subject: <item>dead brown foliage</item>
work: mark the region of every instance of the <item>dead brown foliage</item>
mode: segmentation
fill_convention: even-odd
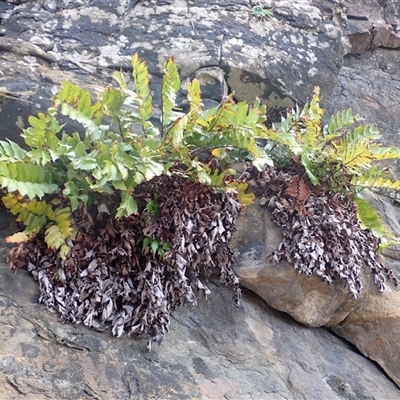
[[[399,282],[391,270],[380,262],[377,255],[379,240],[370,231],[362,229],[358,221],[356,205],[350,196],[330,191],[325,191],[318,187],[314,187],[307,179],[303,171],[299,171],[299,164],[282,171],[266,165],[261,173],[249,164],[243,173],[242,180],[248,181],[255,192],[262,197],[262,204],[271,211],[276,224],[282,228],[283,239],[279,246],[278,250],[271,255],[276,262],[285,259],[295,266],[296,270],[309,276],[314,275],[318,276],[324,281],[330,284],[336,279],[340,279],[344,281],[352,294],[357,297],[362,290],[361,273],[362,268],[367,267],[371,270],[374,280],[381,292],[385,289],[385,277],[391,279],[395,284]]]
[[[117,221],[113,216],[103,212],[105,208],[100,205],[89,210],[82,206],[73,214],[79,228],[79,234],[71,245],[72,251],[66,260],[61,260],[55,252],[47,247],[41,235],[27,243],[23,243],[9,252],[8,260],[12,268],[25,267],[39,283],[41,293],[40,302],[60,313],[63,321],[69,321],[100,329],[105,322],[110,323],[113,335],[120,336],[124,331],[136,335],[150,335],[149,350],[154,339],[159,343],[169,328],[171,311],[187,303],[196,304],[196,293],[199,289],[206,295],[211,294],[205,283],[213,273],[218,275],[222,284],[234,290],[234,302],[238,306],[240,296],[239,281],[231,269],[232,253],[228,244],[235,227],[235,222],[241,207],[234,197],[225,193],[214,192],[211,188],[178,175],[170,176],[163,175],[143,184],[135,193],[142,215],[134,215]],[[166,252],[164,257],[154,256],[153,252],[143,248],[143,235],[170,244],[171,250]],[[159,215],[153,218],[144,212],[147,201],[156,197],[159,205]]]

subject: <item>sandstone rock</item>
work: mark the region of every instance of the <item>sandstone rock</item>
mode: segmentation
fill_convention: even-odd
[[[324,283],[317,277],[308,277],[297,272],[290,264],[281,262],[278,266],[269,255],[277,249],[282,238],[280,228],[273,223],[271,212],[255,204],[247,208],[246,214],[237,221],[237,231],[234,236],[233,245],[237,255],[236,260],[235,271],[241,280],[241,284],[257,293],[272,307],[289,314],[298,321],[309,326],[333,326],[340,322],[356,307],[358,302],[349,293],[343,282],[336,281],[331,285]],[[252,226],[251,230],[246,228]]]
[[[257,293],[273,308],[286,312],[298,321],[309,326],[320,326],[333,327],[334,331],[355,345],[361,352],[379,363],[392,379],[400,386],[400,342],[398,333],[400,329],[400,288],[396,288],[388,281],[385,293],[379,292],[367,270],[363,272],[363,290],[360,297],[356,300],[350,295],[343,282],[339,281],[330,286],[315,277],[307,277],[296,272],[293,267],[285,263],[275,264],[269,256],[278,246],[281,239],[280,230],[272,222],[270,213],[255,204],[247,209],[246,215],[239,219],[233,245],[237,253],[235,271],[241,280],[241,284]],[[369,199],[381,213],[395,234],[400,238],[399,219],[399,210],[382,197],[370,195]],[[384,250],[385,262],[392,268],[398,277],[400,277],[400,269],[398,265],[400,258],[400,250],[396,247]],[[247,227],[252,226],[251,232]]]
[[[370,295],[365,297],[358,307],[348,315],[346,319],[333,328],[335,332],[352,343],[365,355],[378,363],[394,381],[400,386],[400,340],[399,336],[400,322],[400,290],[390,287],[383,293],[378,293],[375,288],[370,288]]]
[[[355,344],[362,353],[379,363],[392,379],[400,386],[400,339],[399,335],[400,325],[400,289],[390,285],[384,293],[378,293],[376,288],[370,287],[369,294],[360,302],[359,306],[334,328],[335,332]],[[387,225],[397,237],[400,237],[399,210],[382,197],[369,195],[369,200],[376,208]],[[400,277],[400,247],[397,245],[383,250],[384,262]]]

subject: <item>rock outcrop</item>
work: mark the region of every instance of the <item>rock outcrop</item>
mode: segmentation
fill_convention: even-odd
[[[355,0],[342,3],[322,0],[270,1],[259,2],[273,9],[273,18],[254,17],[249,0],[236,0],[223,5],[215,1],[189,2],[128,1],[122,0],[99,1],[38,0],[0,2],[0,92],[7,96],[0,98],[1,139],[21,140],[18,136],[27,123],[27,117],[48,108],[52,94],[64,79],[70,80],[94,91],[110,83],[112,70],[130,71],[130,57],[136,52],[149,63],[155,98],[159,102],[160,67],[167,56],[174,55],[184,79],[200,77],[204,87],[205,102],[216,102],[228,91],[235,91],[237,99],[251,100],[257,96],[267,103],[271,119],[278,119],[282,108],[305,102],[315,85],[320,85],[328,114],[349,107],[382,128],[385,142],[400,145],[398,137],[400,108],[399,71],[399,3]],[[306,328],[272,310],[249,292],[245,294],[242,308],[237,311],[229,307],[229,295],[214,287],[214,298],[197,310],[182,309],[174,314],[177,322],[165,344],[153,354],[144,353],[141,341],[111,339],[108,333],[93,332],[78,326],[61,325],[38,304],[34,282],[22,271],[12,277],[3,263],[0,282],[2,335],[0,387],[9,399],[25,394],[27,398],[159,398],[329,398],[398,398],[399,390],[372,365],[324,329]],[[356,345],[362,353],[377,361],[400,386],[399,304],[399,291],[391,287],[383,295],[367,284],[369,276],[365,275],[365,292],[356,302],[340,283],[329,286],[316,279],[298,275],[290,265],[272,266],[267,256],[279,241],[279,230],[271,225],[267,213],[253,206],[241,220],[235,244],[239,254],[237,269],[245,286],[256,292],[273,307],[310,326],[326,326]],[[398,251],[391,248],[385,259],[396,271]],[[398,210],[388,213],[389,204],[385,203],[385,212],[392,222],[398,220]]]
[[[36,97],[48,98],[53,85],[57,85],[64,79],[71,79],[88,87],[92,87],[109,82],[110,70],[129,70],[131,55],[136,52],[148,62],[153,78],[155,98],[159,97],[160,68],[167,57],[173,54],[179,65],[181,76],[185,78],[191,76],[203,67],[219,67],[224,72],[228,86],[235,92],[238,99],[253,99],[257,96],[267,103],[271,112],[294,105],[294,101],[305,102],[316,84],[320,85],[325,96],[329,96],[336,86],[338,73],[342,65],[347,43],[340,27],[332,21],[323,17],[319,9],[303,1],[295,2],[281,1],[276,3],[273,18],[260,20],[253,16],[248,1],[236,1],[225,7],[206,1],[192,6],[185,1],[163,2],[152,1],[140,2],[129,2],[115,0],[106,4],[101,2],[94,6],[89,1],[73,2],[60,2],[52,1],[30,2],[4,12],[0,50],[5,51],[0,67],[4,74],[0,78],[0,86],[5,92],[23,95],[31,101],[33,105],[19,104],[20,111],[18,115],[7,114],[8,125],[18,123],[18,116],[25,123],[27,113],[37,110],[42,101]]]
[[[363,271],[362,279],[364,288],[357,300],[351,295],[342,281],[336,281],[329,286],[317,277],[309,277],[297,273],[290,264],[281,262],[278,266],[270,256],[278,247],[282,239],[280,230],[272,221],[272,214],[257,204],[248,208],[246,215],[239,219],[233,245],[237,253],[235,271],[241,280],[241,284],[258,294],[273,308],[287,313],[304,325],[317,327],[321,326],[330,327],[335,332],[355,345],[365,355],[378,362],[393,380],[400,386],[400,343],[398,334],[400,327],[400,289],[388,282],[385,293],[379,293],[368,270]],[[400,237],[397,220],[399,211],[383,199],[375,196],[375,206],[385,216],[395,235]],[[400,277],[398,249],[384,249],[385,261]],[[246,228],[252,226],[251,232]]]
[[[247,209],[246,214],[238,220],[233,245],[236,252],[236,260],[235,271],[241,280],[241,284],[260,295],[271,307],[289,314],[298,321],[308,326],[314,327],[325,326],[329,327],[334,326],[345,319],[349,313],[357,307],[359,300],[354,299],[342,281],[336,281],[331,285],[326,284],[316,277],[308,277],[295,271],[292,265],[283,261],[278,264],[272,259],[271,254],[277,250],[282,238],[281,229],[274,224],[271,213],[263,207],[256,204]],[[251,231],[245,228],[251,226]],[[360,295],[364,297],[365,291]]]

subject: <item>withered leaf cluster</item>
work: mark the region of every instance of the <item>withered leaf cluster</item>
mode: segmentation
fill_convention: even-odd
[[[309,182],[303,169],[299,164],[295,164],[283,171],[266,165],[261,173],[249,164],[240,178],[248,183],[261,198],[261,204],[271,210],[274,222],[282,228],[283,238],[278,249],[271,255],[276,262],[285,259],[291,263],[297,271],[308,276],[315,275],[330,284],[336,279],[342,279],[356,299],[363,287],[361,279],[361,269],[367,267],[371,270],[375,282],[381,292],[385,290],[385,277],[389,278],[397,285],[399,281],[390,269],[380,262],[377,255],[379,240],[373,235],[371,231],[362,229],[358,221],[356,205],[351,197],[337,192],[328,191],[312,186]]]
[[[134,194],[141,213],[117,221],[113,216],[106,213],[107,207],[101,205],[88,210],[83,206],[73,213],[78,224],[79,234],[71,244],[72,250],[66,260],[62,260],[55,252],[47,247],[41,234],[29,242],[20,244],[9,252],[8,260],[12,268],[25,267],[40,284],[40,302],[60,313],[63,321],[69,321],[100,329],[105,322],[111,323],[113,335],[120,336],[125,331],[132,335],[150,335],[149,350],[154,340],[160,343],[163,336],[169,329],[171,310],[187,303],[196,304],[196,293],[198,289],[207,295],[211,292],[205,284],[212,274],[219,275],[221,284],[234,290],[234,304],[239,305],[240,293],[239,280],[231,269],[233,257],[229,244],[241,206],[232,195],[214,191],[208,187],[177,175],[172,176],[162,175],[140,186]],[[143,248],[143,237],[159,240],[161,246],[167,244],[170,249],[162,256],[155,255],[151,248]],[[146,205],[150,199],[156,199],[159,209],[157,215],[146,212]]]

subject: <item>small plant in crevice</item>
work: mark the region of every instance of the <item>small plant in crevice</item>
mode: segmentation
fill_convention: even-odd
[[[258,19],[263,20],[267,19],[268,18],[272,18],[274,14],[272,9],[265,8],[263,5],[257,5],[252,7],[251,12],[252,16],[253,16]]]

